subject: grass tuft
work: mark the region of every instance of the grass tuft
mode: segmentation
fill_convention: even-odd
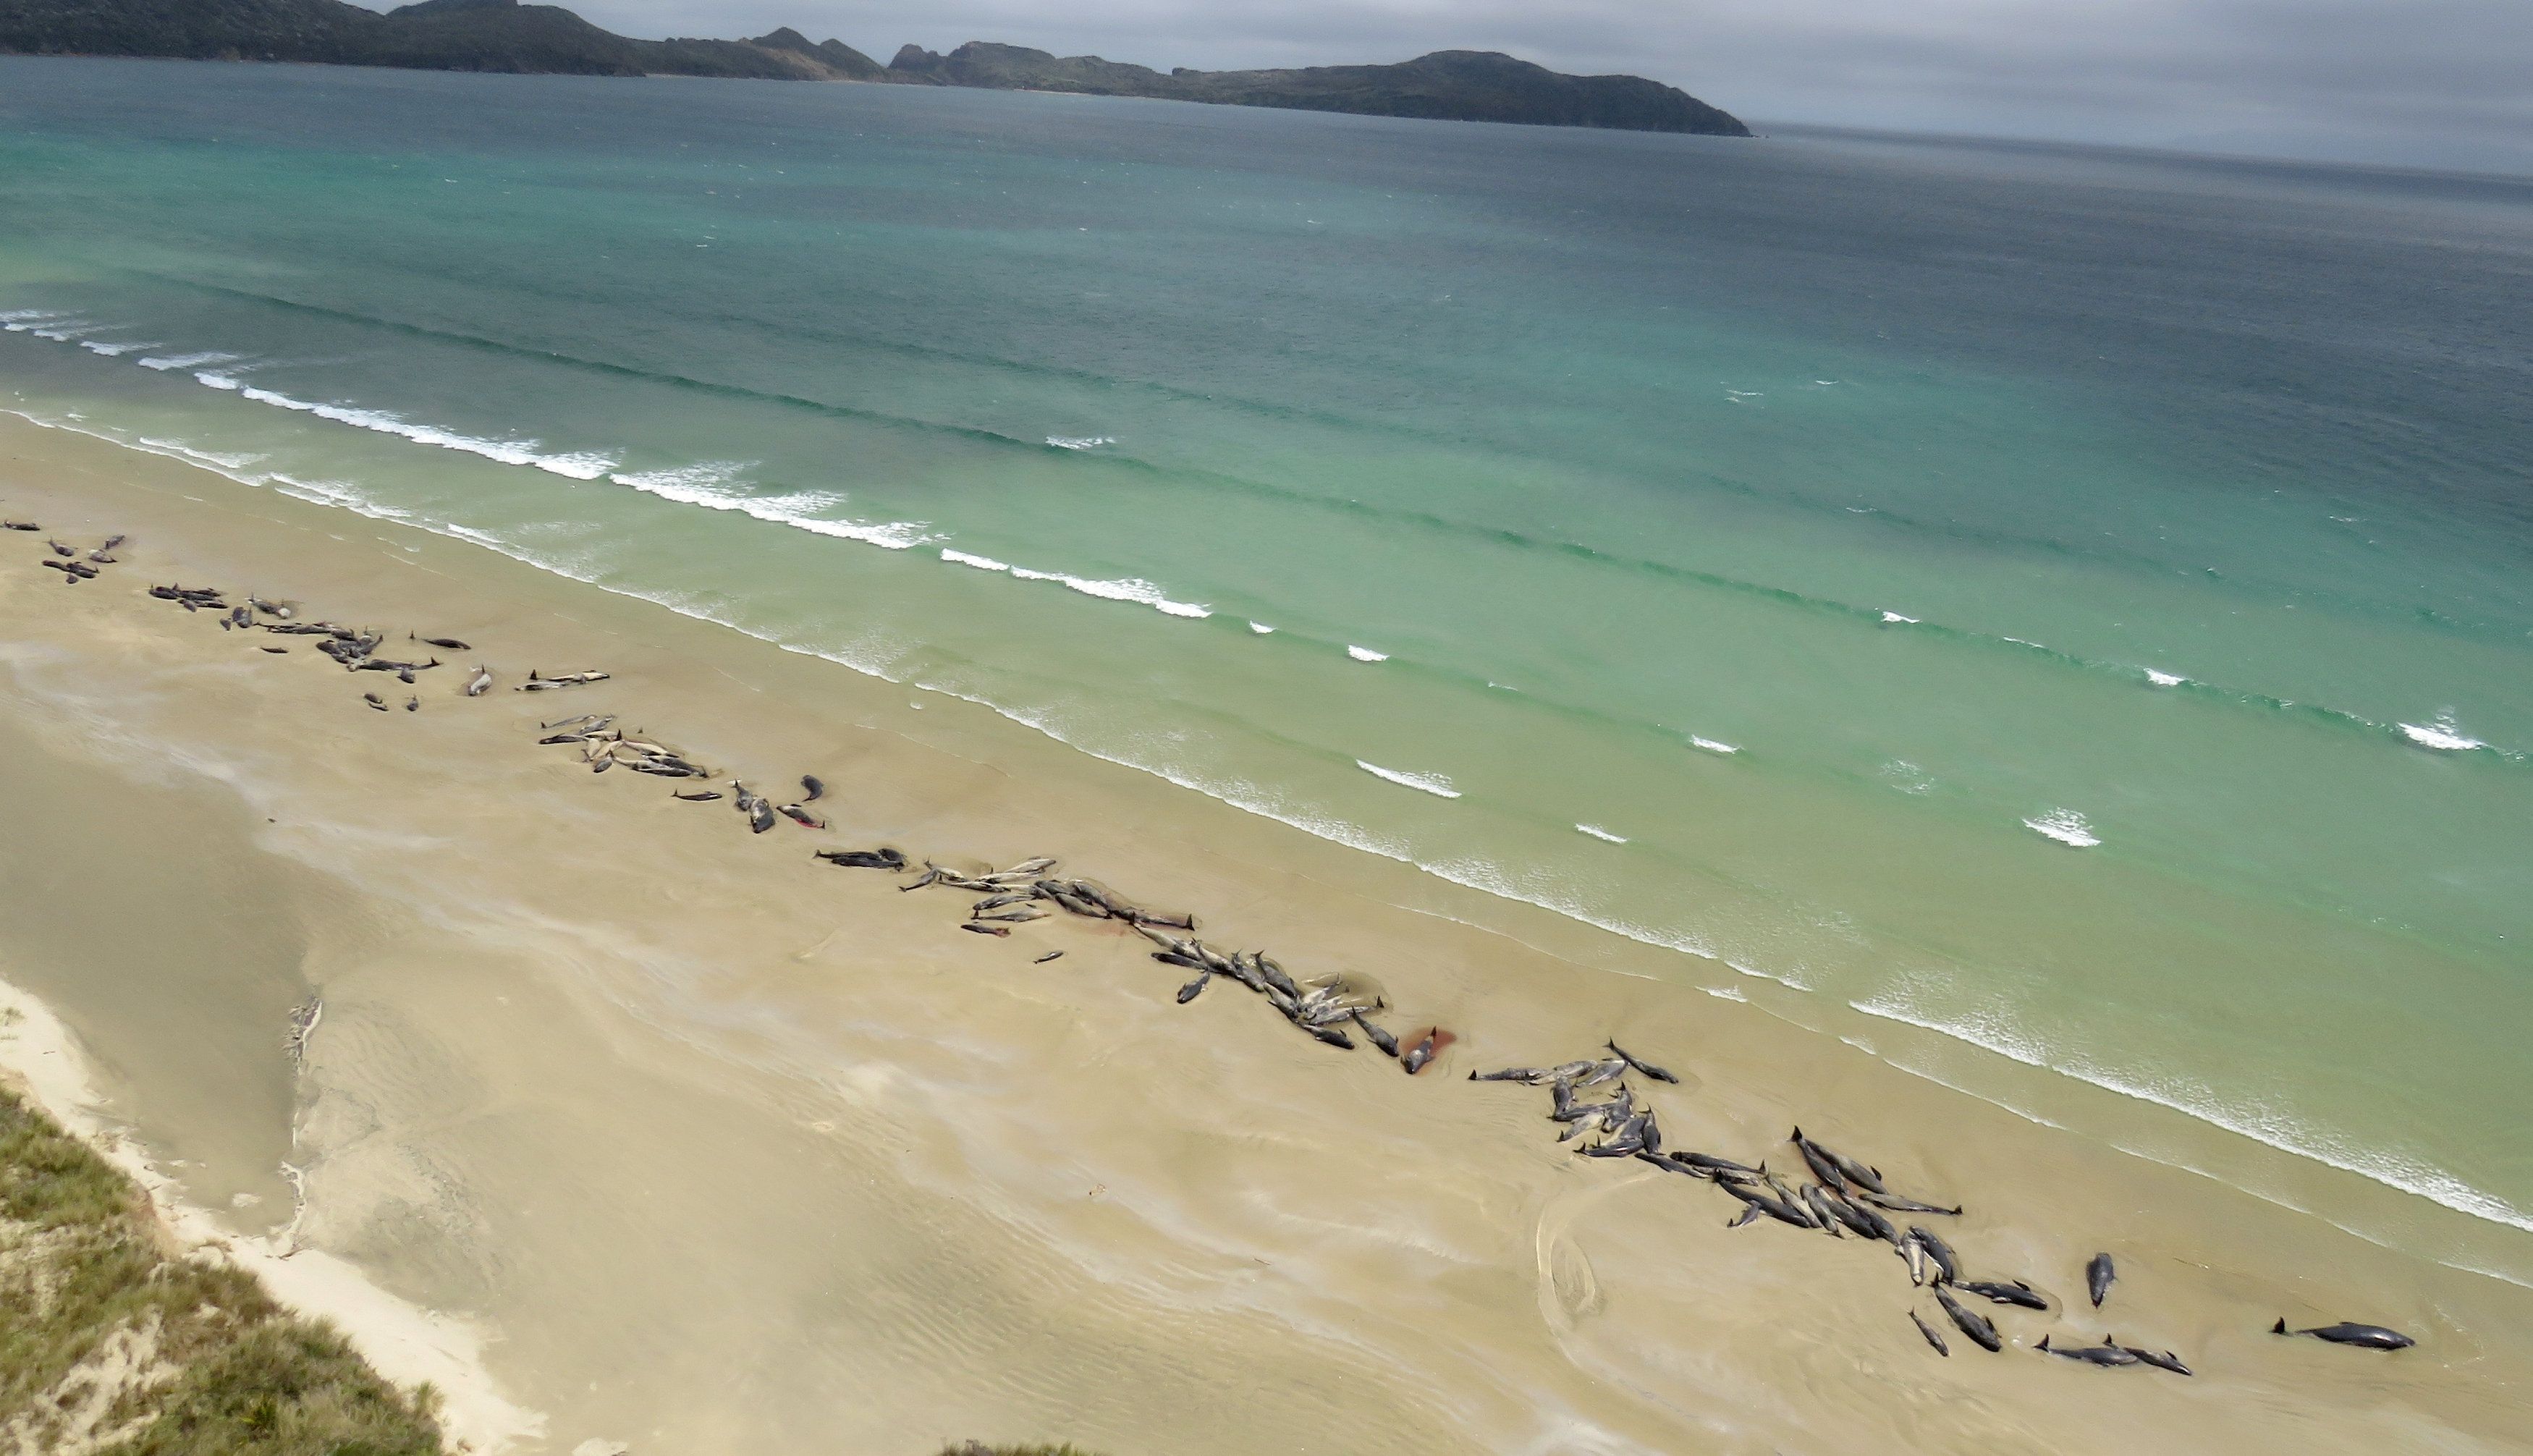
[[[107,1456],[438,1456],[443,1450],[430,1392],[402,1392],[376,1374],[331,1326],[285,1311],[249,1273],[173,1251],[141,1191],[89,1147],[7,1089],[0,1089],[0,1447],[40,1450],[75,1444]]]

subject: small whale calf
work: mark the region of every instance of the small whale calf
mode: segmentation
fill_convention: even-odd
[[[2292,1331],[2281,1316],[2272,1327],[2271,1334],[2310,1337],[2329,1343],[2386,1351],[2411,1348],[2417,1342],[2411,1337],[2380,1325],[2352,1322],[2343,1322]]]
[[[1913,1322],[1928,1344],[1941,1356],[1949,1357],[1949,1349],[1939,1332],[1927,1324],[1915,1310],[1912,1310],[1909,1314]]]
[[[823,830],[828,827],[827,823],[808,812],[801,804],[794,803],[780,806],[780,812],[804,827]]]
[[[680,791],[673,791],[673,798],[692,802],[710,802],[719,800],[724,796],[719,790],[703,790],[694,792]]]
[[[825,786],[817,777],[804,775],[799,781],[804,790],[803,802],[813,802],[824,796],[826,789]]]
[[[1620,1048],[1613,1040],[1604,1042],[1609,1051],[1627,1066],[1642,1075],[1656,1080],[1677,1085],[1681,1081],[1679,1077],[1665,1069],[1645,1062]]]

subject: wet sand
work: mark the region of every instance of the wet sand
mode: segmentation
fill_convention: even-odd
[[[903,689],[450,542],[59,433],[0,420],[0,509],[83,544],[128,532],[123,566],[71,589],[37,566],[41,536],[0,535],[0,789],[22,828],[0,858],[0,959],[88,1048],[112,1108],[190,1196],[249,1235],[282,1221],[281,1155],[308,1170],[302,1243],[487,1332],[491,1377],[548,1424],[521,1451],[622,1439],[637,1452],[919,1451],[943,1437],[1069,1439],[1111,1452],[2135,1451],[2525,1450],[2533,1292],[2374,1247],[2316,1219],[1996,1108],[1697,988],[1673,956],[1426,877],[1085,757],[958,701]],[[1976,1275],[2027,1278],[2076,1308],[2041,1316],[1986,1308],[2012,1344],[1936,1358],[1906,1317],[1941,1318],[1886,1247],[1769,1225],[1726,1231],[1737,1205],[1709,1185],[1558,1146],[1544,1090],[1466,1082],[1469,1070],[1584,1057],[1609,1036],[1687,1077],[1684,1087],[1643,1085],[1672,1144],[1792,1169],[1794,1123],[1968,1213],[1939,1227]],[[883,844],[981,867],[1044,853],[1148,904],[1196,911],[1211,944],[1270,949],[1298,976],[1343,969],[1381,987],[1395,1030],[1439,1022],[1461,1037],[1424,1076],[1310,1042],[1234,985],[1173,1005],[1184,977],[1119,926],[1056,916],[996,940],[958,932],[972,895],[816,863],[811,848]],[[535,738],[539,721],[603,711],[774,795],[817,773],[833,830],[750,834],[729,805],[674,802],[677,782],[588,768]],[[313,615],[474,642],[411,688],[143,595],[170,579],[301,602]],[[2180,1351],[2199,1375],[2076,1368],[2028,1348],[2101,1337]],[[2387,1322],[2423,1340],[2391,1358],[2267,1335],[2276,1318]],[[326,1013],[296,1075],[282,1051],[288,1006],[316,993]],[[2107,1310],[2084,1308],[2081,1266],[2099,1248],[2121,1261]],[[615,673],[582,689],[514,693],[529,668]],[[458,690],[478,659],[501,676],[481,700]]]

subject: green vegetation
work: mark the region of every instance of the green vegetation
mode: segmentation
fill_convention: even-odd
[[[877,63],[832,41],[827,48],[783,43],[781,31],[762,42],[697,39],[639,40],[614,34],[556,5],[520,5],[517,0],[420,0],[383,15],[339,0],[0,0],[0,51],[350,64],[415,69],[629,76],[668,74],[734,78],[830,80],[878,74]]]
[[[107,1456],[433,1456],[442,1449],[428,1387],[407,1395],[384,1381],[333,1330],[281,1310],[249,1273],[176,1251],[138,1188],[87,1145],[9,1091],[0,1088],[0,1449],[77,1449]]]
[[[0,52],[306,62],[467,71],[632,76],[647,74],[860,82],[1063,91],[1443,120],[1469,120],[1748,137],[1739,120],[1674,87],[1633,76],[1570,77],[1493,51],[1439,51],[1402,63],[1236,72],[1161,71],[1136,65],[985,42],[967,42],[944,56],[908,44],[886,68],[837,39],[814,42],[788,27],[749,40],[627,38],[606,30],[560,7],[507,0],[421,0],[382,14],[339,0],[0,0]]]
[[[1439,51],[1399,64],[1217,72],[1177,69],[1167,73],[1094,57],[1057,57],[1042,50],[972,41],[943,56],[907,45],[889,66],[892,78],[943,85],[1066,91],[1443,120],[1465,120],[1748,137],[1739,120],[1673,87],[1635,76],[1566,76],[1499,52]]]

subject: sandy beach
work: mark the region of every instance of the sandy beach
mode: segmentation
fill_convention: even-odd
[[[489,1387],[534,1419],[490,1441],[521,1453],[622,1440],[636,1452],[923,1451],[944,1438],[1066,1439],[1107,1452],[2521,1451],[2533,1290],[2385,1250],[2314,1217],[1988,1104],[1702,989],[1678,957],[1340,847],[1064,748],[960,700],[908,690],[432,535],[259,491],[186,465],[0,419],[0,510],[45,533],[0,536],[0,783],[15,830],[0,846],[0,974],[50,1009],[93,1065],[96,1100],[181,1194],[240,1239],[271,1237],[292,1215],[284,1162],[306,1171],[297,1243],[476,1332]],[[1728,1231],[1738,1205],[1707,1184],[1559,1145],[1544,1090],[1467,1081],[1470,1071],[1592,1056],[1611,1036],[1684,1079],[1637,1083],[1673,1145],[1798,1172],[1792,1126],[1868,1158],[1907,1191],[1967,1206],[1939,1230],[1978,1276],[2032,1280],[2050,1313],[1987,1308],[2009,1343],[1936,1357],[1907,1317],[1935,1310],[1887,1246],[1767,1224]],[[1439,1024],[1458,1038],[1424,1074],[1312,1042],[1232,984],[1175,1005],[1183,975],[1123,926],[1055,915],[995,938],[959,933],[971,895],[815,861],[812,849],[886,845],[971,869],[1047,855],[1147,904],[1195,912],[1209,944],[1271,950],[1297,976],[1342,972],[1386,999],[1393,1030]],[[831,829],[750,833],[729,804],[675,801],[678,782],[590,770],[538,724],[597,711],[776,796],[815,773]],[[144,594],[170,581],[299,603],[307,615],[472,643],[409,687]],[[2274,1318],[2386,1322],[2421,1340],[2393,1357],[2268,1335]],[[2087,1369],[2032,1350],[2103,1338],[2180,1352],[2197,1373]],[[100,579],[72,586],[37,565],[46,536],[88,546],[130,537]],[[314,995],[325,1009],[300,1069],[284,1053],[288,1009]],[[2119,1260],[2112,1300],[2087,1308],[2081,1268],[2097,1250]],[[516,693],[530,670],[612,673],[585,688]],[[2337,1199],[2401,1196],[2321,1169],[2303,1176]],[[479,660],[498,675],[483,698],[459,690]]]

